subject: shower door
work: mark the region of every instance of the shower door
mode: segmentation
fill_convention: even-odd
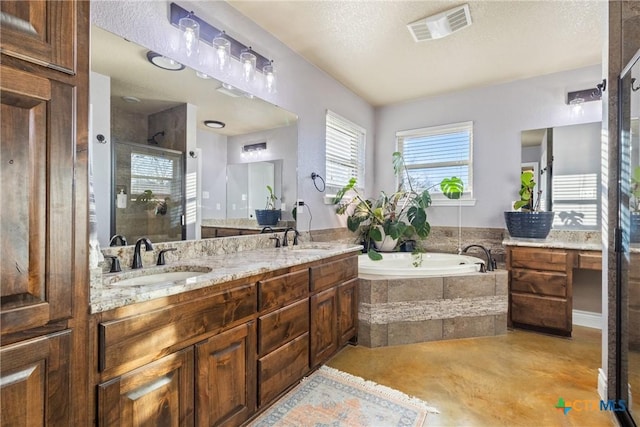
[[[125,236],[129,243],[133,244],[139,237],[147,237],[153,242],[159,242],[181,240],[185,239],[184,214],[184,157],[181,152],[147,145],[117,142],[113,144],[114,150],[112,157],[112,214],[111,235],[119,234]]]
[[[640,49],[620,76],[620,136],[618,197],[620,201],[618,212],[618,223],[617,268],[619,273],[616,285],[616,337],[616,388],[615,393],[620,411],[615,414],[622,425],[636,425],[634,420],[640,420],[640,125]]]

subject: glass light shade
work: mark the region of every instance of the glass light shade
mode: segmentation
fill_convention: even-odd
[[[255,79],[256,60],[256,56],[248,51],[246,52],[242,52],[240,56],[240,60],[242,65],[242,69],[243,77],[246,82],[251,82]]]
[[[276,92],[276,85],[277,81],[276,70],[272,63],[263,67],[263,73],[265,77],[265,88],[267,92],[271,94]]]
[[[182,37],[184,45],[186,55],[190,58],[193,54],[197,55],[199,51],[199,34],[200,26],[198,22],[193,19],[189,16],[181,18],[179,21],[179,27],[182,32]]]
[[[231,64],[230,45],[230,41],[223,36],[225,35],[220,35],[213,39],[212,44],[214,48],[215,54],[215,65],[216,69],[222,72],[229,72]]]

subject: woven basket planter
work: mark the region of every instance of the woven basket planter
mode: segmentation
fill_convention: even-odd
[[[511,212],[504,212],[505,221],[511,237],[524,238],[536,238],[543,239],[547,237],[551,229],[555,212],[525,212],[513,211]]]
[[[260,210],[256,209],[255,212],[258,225],[268,226],[266,225],[272,226],[277,224],[280,218],[281,210]]]

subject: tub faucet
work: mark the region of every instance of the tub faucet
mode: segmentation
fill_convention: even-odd
[[[153,250],[152,242],[146,237],[142,237],[137,240],[135,245],[132,266],[131,268],[134,269],[143,268],[141,257],[141,247],[142,243],[144,243],[146,251]]]
[[[110,241],[109,246],[118,246],[118,242],[119,242],[121,246],[127,246],[127,242],[126,238],[123,235],[117,234],[112,237]]]
[[[299,232],[295,229],[291,227],[290,227],[286,229],[284,234],[282,246],[285,247],[289,246],[288,245],[288,233],[289,231],[293,231],[295,233],[292,245],[298,245],[298,240]]]
[[[487,258],[486,269],[486,271],[494,271],[496,268],[496,261],[492,258],[490,249],[486,249],[483,245],[472,244],[465,247],[462,251],[462,253],[467,253],[467,250],[471,248],[475,247],[479,248],[483,250]]]

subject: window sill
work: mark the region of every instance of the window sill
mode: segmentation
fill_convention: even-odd
[[[476,206],[476,199],[471,199],[467,198],[465,199],[459,199],[455,200],[451,199],[432,199],[432,203],[431,206]]]

